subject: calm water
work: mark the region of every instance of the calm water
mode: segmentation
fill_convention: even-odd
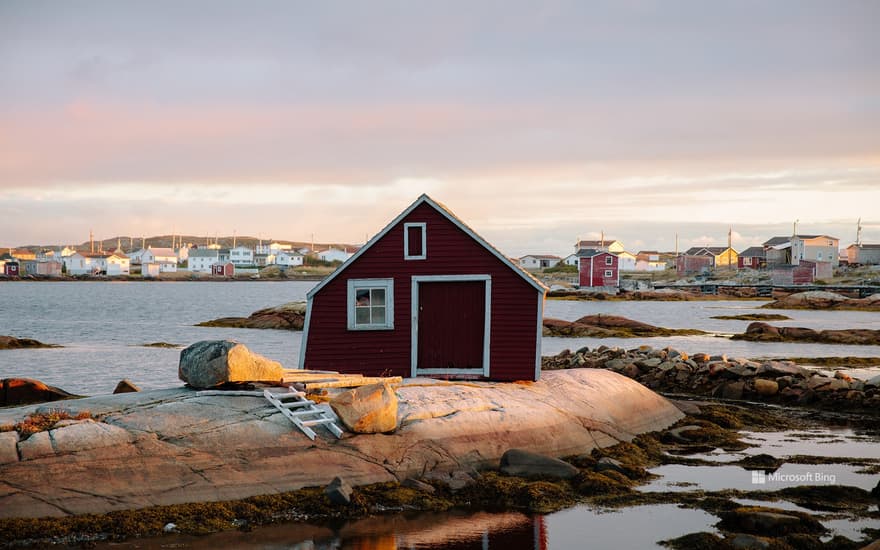
[[[144,348],[143,343],[166,342],[185,346],[200,340],[230,338],[242,342],[255,351],[294,369],[297,364],[301,333],[282,331],[194,327],[199,322],[225,316],[246,316],[258,309],[304,298],[315,282],[89,282],[34,283],[32,282],[0,283],[0,335],[27,337],[66,346],[60,349],[0,351],[0,377],[33,377],[75,393],[92,395],[111,392],[120,379],[128,378],[145,390],[180,384],[177,378],[178,349]],[[715,320],[711,316],[752,312],[763,302],[722,301],[702,302],[578,302],[547,300],[545,316],[572,320],[593,313],[620,315],[667,328],[695,328],[722,333],[742,332],[749,322]],[[644,343],[657,347],[671,346],[687,352],[725,353],[734,357],[843,356],[880,356],[880,346],[843,346],[738,342],[711,336],[637,339],[544,338],[543,354],[554,354],[566,348],[595,347],[605,345],[632,348]],[[880,313],[846,312],[785,311],[793,320],[777,324],[823,328],[880,328]]]

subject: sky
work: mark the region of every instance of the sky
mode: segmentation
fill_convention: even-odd
[[[872,0],[682,1],[334,1],[81,1],[0,0],[0,246],[81,243],[92,229],[97,239],[163,234],[248,235],[271,239],[359,243],[373,235],[424,192],[441,202],[507,255],[568,254],[578,239],[615,237],[632,252],[680,247],[726,244],[730,228],[735,248],[742,249],[793,231],[837,236],[843,248],[854,241],[859,217],[864,242],[880,242],[880,3]]]

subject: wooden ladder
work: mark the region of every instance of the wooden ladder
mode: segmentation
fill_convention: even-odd
[[[343,431],[336,425],[335,420],[327,411],[316,406],[316,403],[308,399],[304,393],[290,388],[288,393],[275,393],[265,388],[263,394],[266,399],[298,428],[313,441],[317,435],[311,426],[323,425],[338,438],[342,437]]]

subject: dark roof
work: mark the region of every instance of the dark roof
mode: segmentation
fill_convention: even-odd
[[[586,258],[604,254],[607,254],[612,256],[616,256],[616,254],[602,250],[588,249],[582,249],[577,252],[577,256]]]
[[[614,243],[618,241],[616,239],[606,238],[602,240],[582,240],[578,241],[577,245],[579,248],[592,247],[605,246],[609,246]]]
[[[778,237],[774,237],[763,243],[763,246],[774,246],[790,242],[791,237],[786,236]]]
[[[880,249],[880,244],[852,244],[847,248],[856,248],[873,250]]]
[[[738,256],[757,257],[765,257],[765,252],[763,246],[752,246],[741,252]]]
[[[558,256],[552,255],[530,254],[523,256],[523,258],[528,257],[530,257],[540,259],[554,259],[558,260],[562,259]]]

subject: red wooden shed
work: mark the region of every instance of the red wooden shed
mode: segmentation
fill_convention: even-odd
[[[430,376],[511,380],[537,380],[540,375],[544,285],[514,264],[444,207],[426,195],[421,196],[332,274],[310,291],[300,355],[300,367],[369,375]]]
[[[596,250],[582,250],[578,252],[579,260],[579,288],[604,287],[619,287],[619,257],[615,254],[606,251]]]

